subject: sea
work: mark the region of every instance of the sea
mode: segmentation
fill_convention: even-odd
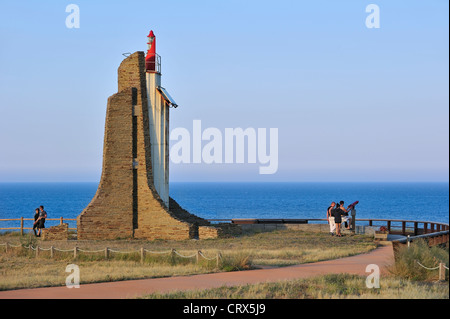
[[[173,182],[169,184],[170,194],[183,208],[200,217],[207,219],[223,219],[244,218],[307,219],[326,218],[326,210],[332,201],[344,201],[346,205],[359,201],[356,207],[356,217],[363,218],[396,219],[430,221],[449,223],[449,183],[326,183],[236,183],[232,182],[220,183]],[[35,210],[40,204],[44,206],[49,218],[76,218],[89,203],[95,194],[99,183],[0,183],[0,219],[32,218]],[[0,228],[20,226],[18,221],[0,221]],[[69,221],[69,227],[76,227],[76,221]],[[46,225],[58,224],[58,221],[48,221]],[[32,222],[25,221],[25,227],[31,227]]]

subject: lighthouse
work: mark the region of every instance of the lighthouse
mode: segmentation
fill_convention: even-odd
[[[169,108],[178,106],[173,99],[161,85],[161,58],[156,52],[156,36],[152,30],[147,37],[148,50],[145,59],[146,79],[148,107],[149,113],[149,124],[151,151],[151,159],[153,171],[153,180],[155,188],[163,202],[169,207]]]
[[[156,36],[151,30],[147,38],[148,52],[138,51],[126,57],[120,64],[118,71],[118,91],[107,99],[103,153],[102,173],[96,193],[91,201],[77,217],[77,239],[106,239],[131,238],[152,240],[157,239],[179,240],[216,238],[226,234],[232,229],[228,227],[216,227],[206,220],[190,213],[181,207],[169,194],[169,109],[178,107],[176,103],[161,84],[161,59],[156,52]]]

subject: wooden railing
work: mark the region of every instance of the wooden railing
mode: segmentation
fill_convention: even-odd
[[[449,224],[438,222],[426,221],[408,220],[390,219],[356,218],[355,222],[361,225],[361,222],[365,222],[368,226],[379,227],[384,225],[391,234],[412,235],[416,236],[419,235],[449,230]],[[312,218],[300,219],[240,219],[207,219],[211,222],[226,222],[236,224],[250,224],[275,223],[292,224],[318,222],[326,222],[327,218],[310,219]]]
[[[367,226],[376,227],[385,226],[390,234],[402,235],[406,237],[391,241],[396,245],[404,245],[418,239],[422,239],[426,240],[429,246],[445,244],[449,244],[449,224],[429,221],[406,220],[390,219],[376,219],[356,218],[352,215],[352,225],[354,230],[356,223],[361,224],[363,221]],[[318,222],[327,222],[327,219],[323,218],[321,219],[207,219],[211,222],[227,222],[235,224],[304,224]]]
[[[427,240],[431,246],[449,242],[449,224],[439,222],[425,221],[409,220],[387,219],[355,218],[351,223],[359,224],[363,223],[368,226],[375,227],[385,226],[390,234],[409,236],[409,241],[413,241],[414,239],[423,238]],[[319,222],[327,222],[327,219],[322,218],[320,219],[207,219],[211,222],[227,222],[235,224],[300,224]],[[403,244],[407,242],[407,238],[397,241]]]
[[[369,226],[374,226],[373,222],[385,222],[388,231],[393,234],[409,235],[418,236],[418,235],[434,233],[449,230],[449,224],[437,222],[427,221],[408,220],[386,219],[358,219],[358,221],[368,221]],[[394,223],[401,224],[401,226],[399,225],[395,226]],[[423,224],[423,227],[418,227]]]
[[[412,241],[415,237],[420,238],[429,238],[432,243],[448,242],[449,238],[449,224],[438,222],[427,221],[407,220],[389,219],[355,218],[353,223],[361,224],[363,221],[367,226],[378,227],[385,226],[390,234],[397,234],[407,236],[409,235]],[[240,218],[238,219],[207,219],[211,222],[223,222],[237,224],[305,224],[317,222],[327,222],[326,218],[314,219],[244,219]],[[24,221],[34,221],[34,218],[25,218],[21,217],[16,219],[0,219],[0,222],[5,221],[20,221],[20,227],[6,227],[0,228],[0,230],[19,230],[22,236],[25,230],[32,230],[32,227],[24,227]],[[66,221],[75,221],[78,219],[72,218],[47,218],[46,221],[59,221],[61,225]],[[69,230],[77,230],[77,228],[69,228]],[[405,240],[399,240],[403,243]]]
[[[0,219],[0,222],[5,221],[19,221],[21,226],[17,227],[4,227],[0,228],[0,230],[20,230],[21,235],[23,235],[25,229],[26,230],[31,230],[34,228],[30,227],[24,227],[24,221],[31,221],[35,222],[33,218],[29,218],[19,217],[21,218],[11,219]],[[59,218],[46,218],[45,221],[60,221],[60,225],[61,225],[66,221],[75,221],[78,219],[70,218],[65,218],[61,217]],[[78,228],[69,228],[69,230],[75,230]]]

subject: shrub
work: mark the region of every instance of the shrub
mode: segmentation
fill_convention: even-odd
[[[410,247],[404,246],[400,247],[396,252],[396,257],[395,264],[388,269],[394,275],[411,280],[430,281],[438,279],[439,270],[428,270],[419,265],[418,262],[426,267],[431,268],[437,267],[441,263],[445,263],[448,267],[449,255],[448,250],[440,248],[436,246],[430,248],[425,240],[420,239],[411,243]]]
[[[228,256],[222,258],[221,267],[222,271],[232,271],[247,270],[251,268],[252,266],[252,261],[249,255],[241,253],[236,254]]]

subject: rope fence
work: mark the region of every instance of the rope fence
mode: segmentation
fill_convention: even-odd
[[[5,246],[5,250],[7,253],[9,248],[17,248],[21,247],[30,251],[36,251],[36,257],[38,257],[40,251],[50,251],[50,257],[53,258],[55,251],[60,252],[73,252],[75,259],[78,255],[78,252],[89,253],[104,253],[106,259],[110,258],[110,253],[127,254],[140,254],[142,264],[144,262],[146,254],[165,255],[165,254],[174,256],[176,255],[182,258],[189,259],[195,257],[197,264],[200,260],[200,257],[208,261],[216,260],[217,267],[219,266],[222,256],[220,252],[217,253],[215,257],[209,258],[207,257],[199,250],[195,253],[191,255],[184,255],[179,252],[175,249],[173,249],[166,251],[152,251],[142,247],[140,249],[128,251],[122,251],[113,249],[106,247],[104,249],[94,250],[87,250],[76,247],[72,249],[60,249],[52,246],[48,248],[44,248],[39,246],[34,247],[30,244],[31,245],[14,245],[7,242],[5,243],[0,243],[0,246]]]
[[[423,265],[417,260],[415,260],[416,263],[423,268],[427,270],[435,270],[439,269],[439,277],[438,281],[445,281],[445,269],[449,270],[449,268],[444,264],[446,263],[439,263],[439,265],[435,267],[427,267]]]

